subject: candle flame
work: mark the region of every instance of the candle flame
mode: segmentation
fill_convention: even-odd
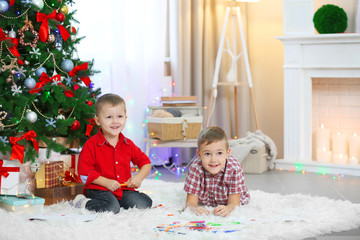
[[[321,128],[323,129],[324,128],[324,124],[322,122],[321,124]]]
[[[339,154],[339,157],[342,158],[343,156],[343,154]]]
[[[324,145],[323,149],[324,153],[326,151],[326,147]]]

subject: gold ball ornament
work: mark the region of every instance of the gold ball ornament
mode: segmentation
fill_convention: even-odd
[[[67,6],[64,4],[63,4],[59,10],[61,13],[66,14],[67,14],[69,10]]]

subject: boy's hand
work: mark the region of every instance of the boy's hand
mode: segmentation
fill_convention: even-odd
[[[115,191],[121,187],[119,182],[115,180],[109,179],[106,182],[105,187],[111,191]]]
[[[203,214],[207,215],[211,212],[206,209],[202,207],[191,207],[190,210],[198,216],[200,215],[204,215]]]
[[[216,216],[228,217],[233,210],[234,208],[230,206],[220,205],[216,207],[213,212]]]
[[[138,178],[137,175],[132,177],[126,182],[128,183],[127,187],[130,188],[139,188],[141,186],[142,180],[139,176]]]

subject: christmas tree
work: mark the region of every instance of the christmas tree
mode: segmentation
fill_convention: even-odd
[[[100,94],[100,89],[95,90],[90,78],[96,71],[92,69],[93,61],[88,62],[79,60],[75,46],[82,40],[76,36],[77,30],[71,25],[77,22],[74,17],[75,11],[68,11],[73,4],[73,0],[0,0],[0,64],[1,68],[0,77],[0,153],[5,154],[11,154],[11,159],[18,159],[23,162],[35,159],[39,145],[47,148],[48,152],[52,151],[61,152],[67,149],[67,144],[78,140],[81,147],[91,135],[96,133],[97,129],[94,125],[95,110],[94,105],[96,97]]]

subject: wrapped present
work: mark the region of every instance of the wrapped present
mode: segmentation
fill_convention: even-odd
[[[19,194],[19,190],[20,162],[17,160],[0,160],[0,193],[2,194],[11,195],[15,195]]]
[[[51,162],[43,164],[41,166],[40,170],[35,174],[36,182],[36,187],[39,188],[50,188],[54,187],[59,186],[64,175],[64,162],[62,161],[54,161],[56,162]]]
[[[68,183],[67,186],[59,186],[51,188],[36,188],[35,191],[35,195],[41,197],[45,199],[45,205],[47,205],[54,204],[63,200],[68,201],[74,199],[76,195],[84,193],[83,192],[84,183]]]
[[[77,167],[79,156],[79,154],[62,154],[60,158],[60,160],[64,162],[64,165],[65,171],[70,171],[72,168],[76,174],[77,172]]]
[[[36,211],[40,210],[43,208],[45,201],[44,199],[39,197],[28,195],[13,196],[3,195],[5,196],[0,196],[0,207],[10,212],[26,212],[35,210]]]

